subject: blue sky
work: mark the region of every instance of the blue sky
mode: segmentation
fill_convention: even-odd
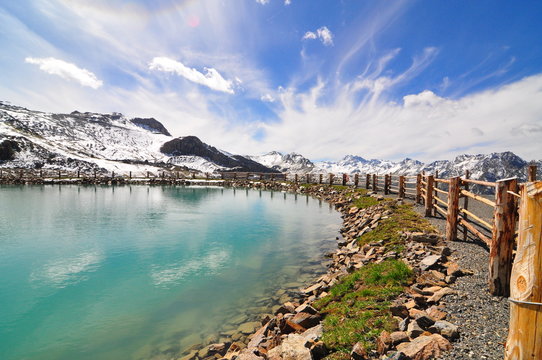
[[[229,0],[152,1],[104,0],[4,0],[0,5],[0,99],[37,110],[57,112],[85,111],[98,112],[121,112],[128,116],[156,117],[176,136],[197,135],[204,141],[234,153],[257,154],[273,150],[298,152],[312,159],[338,159],[347,154],[395,160],[409,156],[422,160],[449,159],[458,154],[512,151],[527,159],[542,159],[542,3],[537,1],[497,1]]]

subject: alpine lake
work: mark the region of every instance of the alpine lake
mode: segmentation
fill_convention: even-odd
[[[238,333],[239,328],[255,326],[264,315],[326,271],[324,254],[337,248],[335,238],[341,223],[340,214],[325,203],[310,197],[279,192],[214,187],[125,185],[121,186],[28,185],[24,186],[0,186],[0,358],[4,360],[35,359],[149,359],[176,358],[193,345],[214,341]]]

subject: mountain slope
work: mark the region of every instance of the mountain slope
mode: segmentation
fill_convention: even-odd
[[[181,168],[205,172],[222,171],[240,171],[269,172],[273,170],[240,155],[232,155],[205,144],[195,137],[173,139],[168,131],[160,122],[153,118],[137,118],[129,119],[118,113],[106,114],[73,112],[69,114],[57,114],[34,111],[0,102],[0,166],[11,168],[45,168],[88,171],[94,169],[120,172],[137,171],[157,171],[164,168]]]

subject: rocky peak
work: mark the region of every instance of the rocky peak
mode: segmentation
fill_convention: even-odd
[[[162,123],[157,120],[153,118],[139,118],[137,117],[130,120],[132,123],[140,127],[150,131],[154,133],[157,133],[162,134],[168,136],[172,136]]]

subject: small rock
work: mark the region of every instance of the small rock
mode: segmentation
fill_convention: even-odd
[[[290,321],[301,326],[305,328],[306,329],[308,329],[317,325],[318,325],[321,319],[320,315],[315,315],[308,313],[304,312],[300,312],[295,315]]]
[[[409,317],[405,317],[402,321],[399,322],[399,326],[398,326],[400,331],[406,331],[409,323],[410,322],[410,318]]]
[[[295,312],[298,313],[308,313],[313,315],[317,314],[317,310],[313,308],[313,307],[306,303],[295,308]]]
[[[245,334],[251,334],[256,328],[260,326],[260,323],[258,322],[249,322],[242,324],[237,328],[238,332]]]
[[[404,354],[413,360],[425,360],[437,358],[445,351],[450,350],[452,346],[448,340],[438,334],[435,334],[416,338],[412,342],[399,344],[396,349]]]

